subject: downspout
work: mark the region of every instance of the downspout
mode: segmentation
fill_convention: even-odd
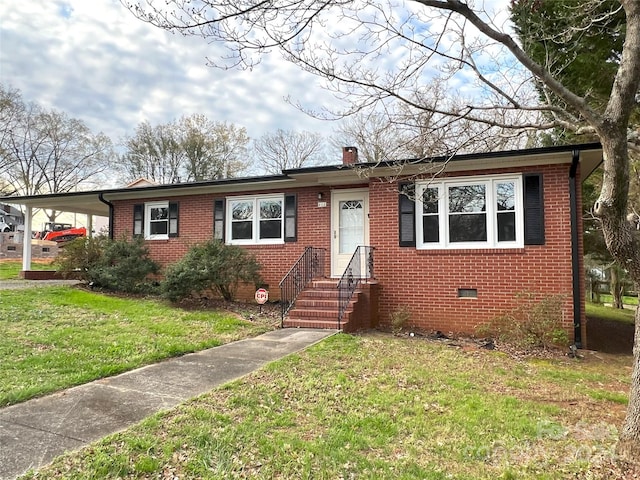
[[[103,193],[99,193],[98,197],[101,202],[105,204],[109,207],[109,239],[112,240],[114,239],[114,208],[113,204],[105,199]]]
[[[570,211],[571,233],[571,245],[572,265],[573,309],[574,331],[574,343],[577,348],[582,348],[582,323],[581,319],[582,315],[581,300],[580,279],[583,274],[581,267],[579,245],[579,222],[577,199],[577,170],[579,163],[580,155],[580,151],[576,149],[572,153],[572,163],[570,168],[569,177]]]

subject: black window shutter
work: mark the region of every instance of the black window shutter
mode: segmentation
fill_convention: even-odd
[[[544,217],[543,185],[542,174],[525,174],[523,178],[524,182],[524,245],[543,245],[545,242]]]
[[[169,220],[168,237],[178,237],[179,229],[179,202],[169,202]]]
[[[225,198],[218,198],[214,200],[214,210],[213,227],[214,225],[213,238],[215,239],[224,241],[225,237]]]
[[[415,184],[411,183],[401,183],[399,186],[399,246],[404,247],[416,247],[415,211]]]
[[[290,194],[284,196],[284,242],[297,242],[297,198],[295,194]]]
[[[133,236],[135,237],[144,235],[144,204],[135,204],[133,207]]]

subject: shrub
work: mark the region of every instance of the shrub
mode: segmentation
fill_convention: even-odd
[[[566,331],[562,326],[562,305],[565,299],[565,295],[551,295],[540,298],[531,293],[518,293],[516,297],[517,305],[513,310],[493,319],[487,324],[477,328],[475,333],[481,336],[490,337],[523,348],[541,347],[546,349],[555,346],[568,346],[569,338]]]
[[[65,277],[74,276],[79,279],[92,282],[99,287],[118,292],[131,293],[146,293],[153,290],[149,275],[157,273],[159,269],[159,265],[149,258],[149,253],[141,237],[130,241],[125,238],[118,240],[112,240],[104,236],[78,238],[66,245],[55,261],[56,268]]]
[[[99,260],[88,271],[88,278],[98,286],[110,290],[127,293],[148,293],[154,291],[154,282],[148,277],[159,272],[159,265],[149,257],[149,252],[142,238],[136,237],[130,241],[123,237],[119,240],[107,240]]]
[[[410,314],[409,309],[405,306],[401,306],[393,311],[390,315],[391,325],[393,334],[396,335],[400,334],[410,319]]]
[[[65,278],[73,277],[80,280],[89,281],[88,272],[99,262],[105,248],[106,243],[109,241],[108,237],[101,235],[94,237],[79,237],[68,243],[61,249],[53,264],[58,272]]]
[[[182,259],[167,269],[163,286],[163,290],[167,298],[174,301],[189,297],[193,294],[201,294],[206,291],[213,290],[222,296],[225,300],[230,301],[234,299],[237,288],[240,283],[246,283],[261,284],[261,278],[259,274],[260,266],[254,257],[239,246],[227,245],[218,240],[209,240],[211,241],[193,246]]]

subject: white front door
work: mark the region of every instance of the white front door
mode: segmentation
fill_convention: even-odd
[[[340,277],[343,273],[357,247],[363,245],[369,245],[369,220],[368,189],[359,189],[357,190],[336,190],[332,192],[331,202],[332,208],[332,248],[331,252],[332,266],[332,277]]]

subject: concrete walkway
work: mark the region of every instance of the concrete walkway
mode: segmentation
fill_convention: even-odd
[[[157,411],[171,408],[188,399],[208,391],[217,386],[248,374],[267,363],[308,347],[335,333],[331,330],[295,329],[284,329],[269,332],[257,337],[236,342],[161,362],[116,376],[100,380],[45,397],[0,409],[0,480],[14,479],[31,468],[39,468],[67,450],[74,450],[112,433],[125,429]]]

